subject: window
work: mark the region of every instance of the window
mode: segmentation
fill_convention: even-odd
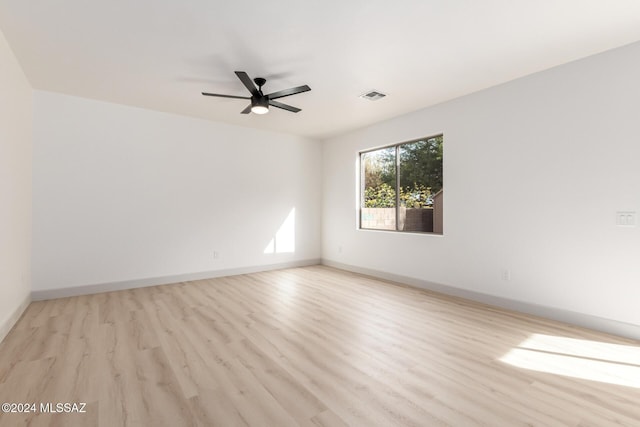
[[[360,229],[370,229],[443,234],[443,136],[439,135],[360,153],[361,198],[360,207]]]

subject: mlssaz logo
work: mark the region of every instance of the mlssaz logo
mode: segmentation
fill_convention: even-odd
[[[55,403],[49,402],[47,403],[40,403],[40,412],[45,413],[86,413],[86,403],[80,402],[82,403]]]

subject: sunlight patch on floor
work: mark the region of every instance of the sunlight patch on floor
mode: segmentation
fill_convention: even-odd
[[[282,280],[275,283],[275,287],[278,291],[278,299],[287,306],[293,303],[298,289],[298,284],[294,281]]]
[[[534,334],[498,360],[516,367],[559,375],[631,387],[640,388],[640,346],[626,345],[540,334]]]

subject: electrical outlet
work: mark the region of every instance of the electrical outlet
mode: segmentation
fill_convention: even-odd
[[[219,252],[215,251],[213,253],[213,259],[219,259]]]
[[[617,211],[616,214],[616,225],[623,227],[636,227],[636,211]]]
[[[511,279],[511,271],[508,269],[502,269],[501,272],[501,279],[504,281],[510,281]]]

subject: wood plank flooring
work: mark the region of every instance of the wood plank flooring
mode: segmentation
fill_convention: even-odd
[[[640,426],[640,343],[320,266],[312,266],[32,303],[0,346],[0,402],[31,403],[86,402],[86,413],[0,413],[0,426],[267,426],[271,427],[412,426]]]

